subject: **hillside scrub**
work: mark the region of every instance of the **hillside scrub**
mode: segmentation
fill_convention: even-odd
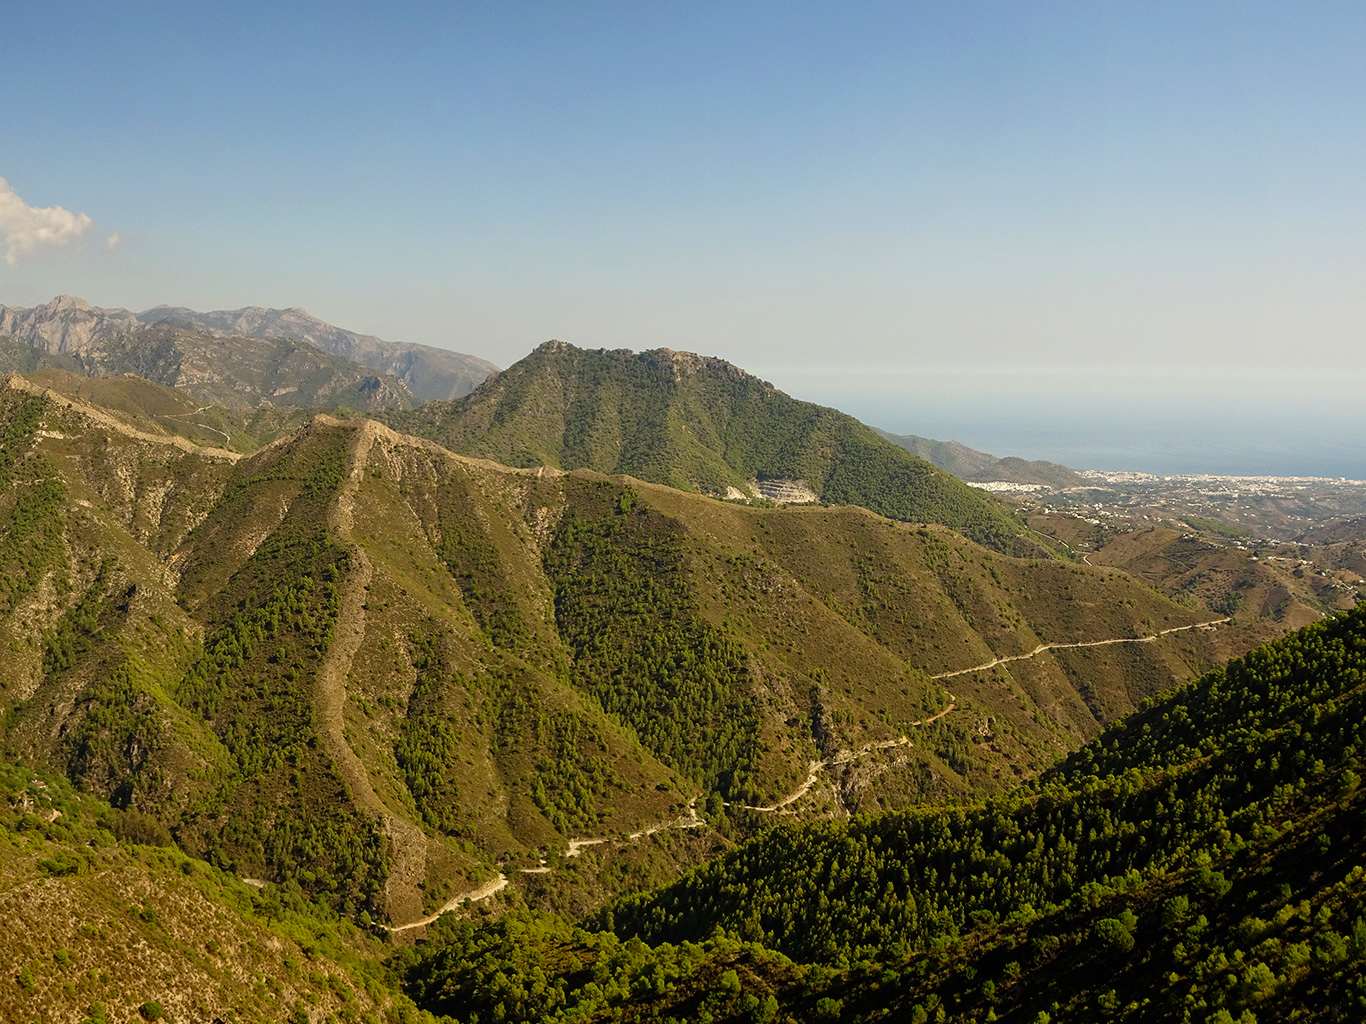
[[[1019,536],[1028,530],[1005,514],[995,502],[840,412],[794,399],[722,360],[662,350],[641,353],[582,350],[560,342],[547,342],[514,366],[490,378],[465,399],[383,414],[384,421],[401,430],[438,441],[454,451],[521,467],[587,468],[711,494],[749,493],[754,479],[801,479],[826,503],[859,505],[901,521],[942,523],[987,546],[1010,553],[1036,553],[1042,549]]]
[[[1089,647],[1000,664],[1049,643],[1142,638],[1208,620],[1115,572],[995,553],[941,526],[901,524],[853,506],[766,508],[727,503],[640,480],[511,469],[462,457],[373,423],[320,416],[249,458],[121,424],[89,407],[10,387],[0,393],[11,485],[0,497],[5,537],[33,540],[4,568],[9,604],[0,619],[12,656],[0,668],[5,750],[61,773],[140,822],[139,831],[249,878],[290,885],[346,914],[405,925],[499,874],[502,865],[562,867],[572,839],[615,843],[564,879],[512,879],[529,898],[587,913],[618,894],[658,882],[778,820],[812,820],[1005,793],[1150,695],[1246,644],[1246,634],[1192,629],[1124,650]],[[713,825],[706,841],[626,840],[664,824],[693,821],[696,809]],[[124,381],[121,392],[139,416],[181,405]],[[22,501],[47,487],[57,496],[55,516],[26,519]],[[934,677],[953,671],[952,700]]]
[[[572,931],[551,919],[523,919],[439,934],[403,963],[417,1002],[475,1021],[474,1009],[501,998],[518,1020],[547,1021],[570,1008],[586,1019],[646,1020],[662,1014],[711,1019],[1093,1020],[1098,1007],[1110,1020],[1337,1020],[1366,1011],[1366,875],[1361,866],[1362,659],[1366,657],[1365,609],[1282,640],[1165,697],[1015,795],[972,806],[898,813],[853,822],[777,829],[654,893],[620,901],[599,918],[599,932]],[[1210,724],[1202,752],[1182,749],[1183,717],[1166,744],[1151,724],[1195,705]],[[770,965],[757,973],[720,970],[741,960]],[[808,967],[773,958],[774,949]]]

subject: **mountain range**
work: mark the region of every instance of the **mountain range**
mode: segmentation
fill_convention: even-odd
[[[333,326],[297,308],[284,310],[255,307],[203,313],[181,306],[161,306],[136,314],[124,309],[101,309],[73,296],[59,296],[45,305],[29,308],[0,306],[0,369],[26,373],[49,367],[98,377],[129,371],[193,393],[219,406],[248,402],[325,407],[347,405],[367,411],[461,398],[499,371],[496,366],[476,357],[421,345],[393,343]],[[1014,458],[1000,459],[958,444],[873,429],[875,433],[967,482],[1002,481],[1058,487],[1080,486],[1085,479],[1063,466]],[[358,390],[354,380],[330,381],[321,386],[289,389],[288,378],[309,376],[304,366],[289,366],[273,376],[259,372],[244,379],[238,368],[221,366],[222,346],[207,339],[238,339],[239,361],[265,366],[299,360],[305,349],[277,347],[282,340],[303,344],[377,372],[382,383]],[[564,441],[548,445],[544,437],[523,452],[485,437],[477,447],[500,451],[504,461],[535,460],[532,450],[563,456]],[[739,491],[752,495],[762,490],[792,496],[809,493],[805,488],[787,489],[757,478],[752,482],[739,479]],[[730,372],[748,376],[720,360],[660,351],[661,358],[676,358],[696,369],[726,366]],[[685,482],[687,470],[672,464],[651,477]],[[735,474],[702,471],[700,475],[734,486]],[[572,437],[568,457],[588,466],[594,458],[575,451]],[[275,341],[277,348],[253,345],[243,339]],[[549,348],[567,352],[573,347],[551,342]],[[204,386],[211,380],[221,385],[214,390]],[[674,419],[696,411],[683,408]],[[317,379],[321,367],[309,367]],[[151,331],[156,325],[173,330]]]
[[[7,748],[31,763],[51,765],[118,805],[153,817],[187,850],[253,877],[298,878],[308,850],[309,890],[397,921],[418,912],[458,878],[601,829],[611,834],[665,819],[710,794],[761,807],[798,785],[806,763],[886,741],[888,754],[816,788],[824,805],[843,813],[1004,786],[1016,771],[1033,773],[1142,700],[1235,652],[1259,623],[1219,631],[1187,628],[1211,619],[1110,571],[992,553],[940,526],[904,526],[854,507],[748,507],[618,476],[511,468],[465,457],[370,422],[315,417],[250,455],[135,426],[127,412],[10,377],[3,392],[7,479],[3,633],[13,653],[0,675]],[[897,744],[950,701],[960,710],[913,748]],[[386,839],[404,835],[403,864],[386,861]],[[1133,640],[1128,649],[1075,646],[1097,638]],[[152,385],[121,377],[108,386],[144,394]],[[1061,645],[1051,658],[1020,657],[1042,644]],[[975,673],[959,671],[1012,656],[1019,660]]]
[[[8,375],[0,388],[0,644],[0,906],[16,929],[4,948],[4,1019],[221,1019],[690,1020],[1178,1020],[1333,1019],[1366,1004],[1366,897],[1359,863],[1362,612],[1345,614],[1259,649],[1292,625],[1268,597],[1211,608],[1194,578],[1174,601],[1124,569],[1077,560],[994,501],[837,411],[798,401],[723,360],[675,352],[589,351],[552,341],[456,400],[356,404],[366,379],[405,388],[297,340],[278,364],[219,356],[215,371],[298,399],[217,405],[202,353],[243,342],[173,318],[49,351],[16,340],[16,357],[80,360]],[[1135,533],[1125,563],[1163,583],[1155,537]]]
[[[47,304],[30,308],[0,307],[0,334],[53,356],[67,356],[99,373],[119,372],[117,362],[102,354],[115,338],[124,337],[123,350],[164,346],[168,327],[202,337],[300,342],[326,353],[370,368],[382,377],[397,378],[404,385],[388,404],[463,396],[498,368],[477,357],[423,345],[394,343],[332,326],[297,308],[284,310],[249,307],[237,310],[202,313],[183,307],[159,306],[139,314],[123,309],[101,309],[73,296],[59,296]],[[162,332],[148,332],[159,325]],[[345,404],[322,401],[324,405]]]

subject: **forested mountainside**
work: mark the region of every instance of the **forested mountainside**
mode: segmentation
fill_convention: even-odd
[[[519,906],[514,894],[498,915],[451,915],[429,929],[425,940],[398,951],[305,895],[296,881],[250,889],[230,873],[176,851],[156,819],[75,791],[61,775],[0,764],[0,905],[12,926],[3,950],[0,1013],[15,1020],[219,1019],[500,1022],[585,1021],[1096,1021],[1342,1021],[1366,1016],[1366,884],[1361,823],[1366,610],[1306,628],[1155,700],[1030,784],[988,800],[862,817],[852,822],[779,826],[662,890],[621,899],[588,925]]]
[[[1366,725],[1366,615],[1366,609],[1302,629],[1147,705],[1032,783],[982,803],[908,810],[853,821],[777,828],[656,892],[625,898],[602,914],[594,931],[575,930],[552,917],[523,913],[492,924],[452,924],[401,960],[418,1003],[462,1021],[620,1020],[1197,1021],[1223,1022],[1360,1020],[1366,1015],[1366,799],[1360,786]]]
[[[644,352],[585,350],[559,342],[547,342],[510,368],[488,379],[472,395],[452,403],[429,403],[416,411],[387,413],[382,419],[396,429],[433,439],[452,450],[518,467],[588,468],[720,496],[753,497],[784,492],[834,504],[856,504],[900,521],[942,523],[996,550],[1017,554],[1037,554],[1039,549],[997,503],[886,440],[847,414],[792,398],[723,360],[667,350]]]
[[[60,771],[91,792],[153,817],[184,850],[249,878],[288,881],[346,911],[404,923],[498,873],[497,864],[560,857],[571,839],[621,837],[703,812],[755,829],[775,815],[838,816],[1011,788],[1149,697],[1245,649],[1274,624],[1251,617],[1229,624],[1206,610],[1179,606],[1116,572],[992,553],[942,527],[899,524],[854,507],[753,508],[596,473],[516,470],[465,458],[370,422],[317,417],[249,457],[159,430],[150,393],[121,391],[133,411],[105,410],[11,377],[1,391],[3,471],[0,636],[12,652],[0,670],[5,746],[12,756]],[[636,885],[604,868],[599,894]]]
[[[1357,1012],[1366,939],[1361,890],[1360,679],[1366,612],[1330,620],[1202,676],[1285,627],[1273,614],[1174,603],[1116,569],[1003,555],[937,524],[896,522],[855,506],[768,507],[726,502],[626,476],[498,466],[361,419],[187,406],[182,394],[132,378],[89,380],[52,371],[40,376],[63,391],[11,375],[0,391],[0,702],[5,802],[0,811],[0,901],[25,937],[7,945],[0,1013],[47,1019],[225,1015],[273,1019],[640,1020],[1094,1020],[1330,1019]],[[428,936],[380,965],[385,945]],[[485,911],[436,916],[470,898]]]
[[[402,381],[401,395],[410,395],[417,401],[455,398],[466,394],[497,368],[492,364],[473,356],[423,345],[394,343],[333,326],[297,308],[281,310],[256,307],[202,313],[183,307],[159,306],[136,315],[126,309],[101,309],[73,296],[59,296],[45,305],[28,308],[0,306],[0,336],[8,335],[41,358],[58,359],[100,351],[105,341],[117,335],[139,335],[147,326],[166,325],[217,338],[248,338],[297,342]],[[24,353],[0,352],[0,371],[27,372],[38,367],[24,364]],[[43,363],[65,369],[76,368],[59,362]]]

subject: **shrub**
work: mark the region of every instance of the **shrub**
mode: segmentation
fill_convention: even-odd
[[[1132,949],[1134,942],[1133,935],[1120,920],[1113,918],[1107,918],[1098,921],[1095,927],[1096,938],[1101,942],[1121,952],[1127,952]]]

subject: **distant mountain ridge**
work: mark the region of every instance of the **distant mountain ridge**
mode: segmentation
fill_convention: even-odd
[[[467,394],[498,367],[474,356],[423,345],[391,342],[333,326],[296,307],[284,310],[255,307],[201,313],[185,307],[161,306],[136,314],[126,309],[102,309],[74,296],[63,295],[42,306],[27,308],[0,306],[0,334],[53,354],[77,354],[108,338],[157,325],[171,325],[212,337],[243,337],[299,341],[401,380],[417,401],[456,398]]]
[[[397,406],[409,407],[418,403],[403,381],[392,375],[380,375],[354,361],[322,351],[309,343],[285,338],[217,337],[169,323],[140,326],[131,330],[92,334],[90,318],[83,318],[79,308],[69,331],[60,323],[37,324],[49,329],[48,348],[0,337],[0,371],[65,372],[88,378],[116,378],[129,375],[170,387],[202,404],[237,409],[274,407],[315,408],[345,408],[373,412]]]
[[[1069,467],[1045,461],[1030,461],[1015,457],[999,458],[993,455],[972,449],[956,441],[939,441],[913,435],[898,435],[876,428],[871,428],[881,437],[921,457],[962,480],[975,483],[1002,482],[1039,485],[1061,488],[1085,485],[1086,479]]]

